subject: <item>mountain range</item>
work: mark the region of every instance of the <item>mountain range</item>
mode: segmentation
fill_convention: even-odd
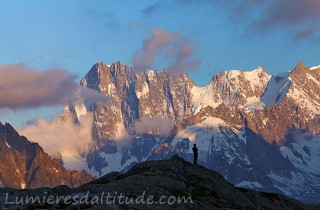
[[[219,172],[227,180],[236,186],[250,188],[262,191],[281,193],[307,203],[319,203],[320,187],[320,66],[307,68],[302,61],[292,71],[270,76],[261,65],[252,71],[231,70],[213,75],[208,85],[203,87],[196,86],[187,74],[176,75],[166,71],[138,71],[134,67],[115,62],[110,65],[98,61],[79,83],[83,86],[97,91],[110,99],[108,103],[67,105],[60,116],[61,120],[70,120],[76,125],[81,125],[83,117],[89,114],[94,116],[92,135],[94,140],[89,150],[79,152],[78,156],[70,159],[62,156],[65,166],[77,164],[94,176],[101,176],[113,171],[127,171],[136,164],[148,160],[168,159],[177,154],[190,162],[193,158],[192,147],[196,143],[199,149],[199,164]]]

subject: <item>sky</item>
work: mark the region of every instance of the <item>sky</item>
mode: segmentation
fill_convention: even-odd
[[[0,91],[7,91],[7,94],[15,94],[21,90],[39,90],[40,84],[25,74],[36,75],[40,78],[44,78],[48,75],[57,75],[62,72],[64,76],[56,79],[49,78],[48,82],[53,85],[58,84],[74,87],[96,62],[101,61],[110,64],[115,61],[120,61],[125,64],[161,70],[168,66],[176,73],[187,72],[197,85],[203,86],[208,84],[213,74],[232,69],[252,70],[261,65],[271,74],[292,70],[300,61],[304,61],[306,66],[312,67],[320,64],[320,0],[241,0],[237,1],[229,0],[125,0],[112,1],[108,0],[27,0],[0,0],[0,74]],[[24,100],[17,100],[11,95],[10,103],[0,102],[0,121],[20,125],[38,117],[51,118],[61,112],[64,101],[39,100],[39,95],[52,94],[52,90]],[[12,84],[23,81],[21,85],[12,92],[10,86],[2,87],[1,82],[11,81]],[[60,89],[55,89],[54,95],[58,93]],[[12,73],[4,73],[13,68]],[[11,80],[7,80],[7,75],[11,76]],[[86,96],[95,97],[86,92]],[[7,97],[0,97],[2,101]]]

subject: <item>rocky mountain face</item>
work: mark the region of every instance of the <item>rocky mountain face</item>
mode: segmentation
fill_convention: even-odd
[[[260,134],[269,142],[275,140],[278,144],[282,145],[286,135],[290,129],[296,128],[297,129],[305,129],[313,133],[319,133],[320,131],[320,87],[320,73],[319,69],[310,70],[309,68],[305,67],[303,63],[299,63],[289,76],[286,83],[279,89],[280,94],[277,98],[276,102],[262,110],[254,113],[247,117],[249,125],[256,133]],[[270,90],[272,86],[274,82],[270,83]],[[281,78],[280,80],[285,80],[285,78]],[[268,93],[268,86],[266,91]],[[283,89],[286,89],[285,93]]]
[[[98,140],[103,142],[106,140],[120,138],[127,134],[129,128],[133,121],[143,117],[152,117],[156,116],[163,117],[167,117],[176,121],[180,120],[188,114],[191,114],[191,100],[191,89],[194,85],[190,78],[186,74],[179,77],[170,76],[168,73],[158,71],[134,72],[133,68],[124,65],[119,62],[114,63],[110,66],[101,62],[94,65],[89,72],[81,82],[81,85],[94,89],[111,98],[112,102],[107,105],[98,103],[94,109],[96,118],[95,121],[95,131]]]
[[[298,209],[319,209],[319,206],[314,206],[303,204],[298,201],[279,194],[260,192],[242,188],[235,187],[224,179],[219,173],[210,170],[202,166],[192,164],[177,156],[175,156],[168,160],[147,161],[136,165],[126,173],[112,172],[98,179],[74,189],[69,188],[65,186],[60,186],[52,189],[44,188],[35,190],[19,191],[4,189],[0,190],[1,194],[0,199],[0,206],[10,209],[96,209],[116,209],[118,210],[127,209],[208,209],[212,210],[219,209]],[[22,201],[31,196],[35,197],[40,195],[47,195],[46,199],[41,200],[37,202],[27,204],[23,203],[13,204],[17,197]],[[63,197],[57,202],[50,202],[46,202],[49,196],[55,197]],[[70,197],[66,202],[64,198]],[[5,202],[10,203],[6,205]]]
[[[229,181],[237,186],[246,187],[267,191],[279,192],[306,202],[318,202],[317,198],[320,194],[320,167],[318,163],[320,159],[320,67],[307,68],[302,62],[290,72],[270,76],[262,66],[250,72],[235,70],[225,71],[214,76],[206,87],[197,87],[187,75],[174,76],[164,71],[156,71],[148,70],[144,72],[135,71],[133,67],[127,66],[119,62],[108,65],[100,62],[95,64],[81,82],[81,85],[94,89],[110,98],[110,104],[96,104],[90,107],[83,105],[71,108],[71,117],[76,124],[79,117],[87,112],[94,112],[94,126],[93,133],[96,144],[86,156],[88,167],[96,171],[96,175],[102,175],[108,172],[125,170],[142,161],[153,159],[166,159],[177,153],[187,160],[192,161],[192,147],[195,142],[199,149],[199,161],[202,165],[218,171]]]
[[[250,72],[239,71],[237,70],[225,71],[219,74],[214,75],[208,87],[212,90],[214,102],[223,102],[227,106],[233,106],[242,107],[249,102],[251,98],[259,98],[263,93],[268,83],[270,76],[263,67],[259,66],[258,68]]]
[[[84,171],[80,172],[76,171],[70,171],[64,168],[62,161],[51,157],[43,151],[43,149],[36,143],[29,142],[24,136],[20,136],[10,124],[6,124],[4,125],[0,123],[0,187],[9,187],[19,189],[46,187],[52,187],[63,184],[67,185],[71,187],[76,187],[93,179],[91,175]]]

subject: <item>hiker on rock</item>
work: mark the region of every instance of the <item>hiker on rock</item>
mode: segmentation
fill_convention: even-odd
[[[197,149],[196,145],[195,143],[192,149],[194,154],[194,164],[197,164],[198,152],[198,147]]]

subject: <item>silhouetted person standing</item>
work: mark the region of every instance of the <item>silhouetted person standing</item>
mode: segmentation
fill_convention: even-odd
[[[198,147],[197,149],[196,145],[195,143],[192,149],[194,154],[194,164],[197,164],[198,152]]]

